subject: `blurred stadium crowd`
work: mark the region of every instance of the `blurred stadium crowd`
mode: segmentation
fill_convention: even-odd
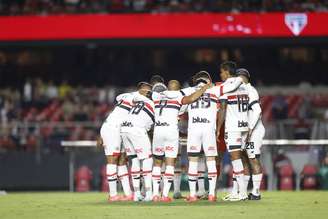
[[[29,15],[40,14],[44,15],[48,14],[77,13],[142,13],[146,12],[155,13],[178,12],[231,12],[235,13],[242,12],[276,12],[281,11],[285,12],[324,11],[328,11],[328,0],[250,0],[246,1],[242,0],[0,0],[0,15]]]

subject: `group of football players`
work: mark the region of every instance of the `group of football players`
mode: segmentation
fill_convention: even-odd
[[[116,97],[117,104],[101,127],[99,144],[103,145],[107,159],[107,164],[106,168],[109,187],[109,202],[120,201],[138,201],[171,202],[172,198],[168,195],[173,183],[174,185],[174,198],[181,198],[180,187],[181,176],[176,169],[177,158],[182,146],[179,143],[181,128],[179,124],[181,116],[188,113],[187,143],[189,195],[185,198],[189,202],[194,202],[204,195],[204,173],[207,169],[208,191],[206,198],[211,202],[215,202],[217,198],[216,192],[221,160],[225,151],[229,152],[233,171],[233,187],[231,193],[222,198],[227,201],[256,200],[262,199],[259,192],[262,176],[262,170],[260,162],[260,149],[265,131],[261,118],[261,111],[258,92],[250,83],[250,73],[244,68],[237,69],[234,62],[228,61],[220,64],[220,76],[223,82],[217,83],[213,82],[209,73],[202,70],[191,77],[190,87],[182,89],[179,82],[175,80],[171,80],[166,84],[163,78],[158,75],[153,76],[149,82],[140,82],[137,86],[137,91],[120,95]],[[117,194],[117,180],[120,180],[124,193],[123,197]],[[251,177],[253,184],[252,191],[247,195],[247,188]],[[130,185],[130,179],[132,183],[133,190]],[[198,182],[198,189],[203,191],[196,191]]]

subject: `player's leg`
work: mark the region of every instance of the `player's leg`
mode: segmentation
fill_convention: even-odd
[[[179,146],[179,134],[177,130],[176,132],[172,132],[168,134],[167,135],[167,140],[165,143],[165,164],[164,183],[162,195],[163,195],[162,200],[162,201],[167,202],[171,201],[171,198],[168,197],[169,192],[173,181],[175,169],[175,162],[177,157]]]
[[[152,200],[156,202],[156,201],[160,201],[160,192],[159,194],[161,179],[161,173],[162,165],[164,158],[164,148],[163,144],[164,144],[163,140],[160,134],[155,128],[153,139],[153,149],[152,147],[153,153],[153,160],[154,162],[152,172],[153,195],[153,196]]]
[[[180,199],[182,196],[180,188],[181,186],[181,154],[182,153],[178,154],[175,164],[174,178],[173,181],[174,192],[173,197],[175,199]],[[181,149],[181,146],[180,147]]]
[[[198,160],[198,172],[197,187],[198,185],[197,197],[200,199],[207,199],[208,197],[208,195],[205,189],[205,181],[206,163],[206,159],[203,151],[201,151],[200,156]]]
[[[130,185],[128,169],[127,168],[127,160],[126,153],[121,153],[121,156],[119,157],[118,166],[118,177],[122,185],[125,196],[120,199],[123,201],[132,201],[133,199],[133,197]]]
[[[262,168],[260,160],[260,153],[261,153],[260,149],[262,145],[263,137],[264,139],[265,130],[263,126],[258,126],[253,132],[247,147],[246,149],[247,153],[250,163],[252,176],[253,186],[252,191],[249,195],[249,199],[252,200],[259,200],[261,199],[260,190],[261,182],[263,174],[262,173]]]
[[[132,142],[133,140],[131,133],[122,133],[123,144],[128,157],[131,162],[131,169],[130,167],[131,172],[132,184],[134,193],[133,198],[134,201],[142,201],[143,199],[140,189],[140,175],[141,177],[140,169],[141,171],[140,165],[140,161],[138,158]]]
[[[251,170],[250,159],[249,159],[246,151],[244,149],[241,153],[243,165],[244,167],[244,177],[246,190],[248,188],[249,182],[251,175]],[[246,146],[247,148],[247,143]]]
[[[243,164],[241,159],[242,141],[242,133],[240,132],[228,132],[230,133],[226,133],[227,143],[226,141],[228,152],[229,150],[233,171],[233,172],[236,178],[236,181],[238,185],[239,189],[239,198],[237,199],[230,199],[231,201],[240,200],[246,200],[247,198],[247,194],[245,185],[244,174],[244,169]]]
[[[152,199],[152,175],[153,161],[151,149],[151,145],[147,132],[140,132],[138,135],[134,134],[133,136],[134,140],[133,142],[136,153],[138,158],[141,162],[142,166],[142,173],[144,181],[145,195],[144,201],[151,201]]]
[[[197,201],[196,190],[196,186],[198,175],[198,159],[200,154],[201,148],[201,134],[195,130],[191,130],[191,128],[188,132],[187,143],[187,150],[189,163],[188,172],[188,181],[190,193],[188,197],[187,196],[187,201]]]
[[[208,172],[209,190],[208,200],[214,202],[212,201],[216,201],[216,194],[217,174],[217,170],[216,165],[217,167],[216,160],[217,154],[216,135],[215,130],[209,130],[205,131],[204,129],[203,136],[203,145],[204,153],[206,157],[206,163]]]
[[[117,194],[117,168],[118,158],[120,154],[121,146],[121,144],[120,129],[115,127],[110,126],[108,123],[104,123],[101,128],[100,132],[104,147],[106,157],[107,157],[106,173],[108,182],[109,190],[109,201],[118,201],[119,199],[118,195]]]

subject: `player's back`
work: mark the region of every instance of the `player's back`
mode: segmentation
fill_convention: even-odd
[[[188,114],[189,118],[188,125],[188,129],[193,128],[211,128],[215,129],[216,127],[216,122],[218,107],[218,101],[217,90],[216,86],[206,90],[200,98],[194,102],[188,105]],[[196,86],[194,89],[198,89]]]
[[[248,129],[248,111],[249,97],[249,93],[248,88],[246,84],[242,84],[234,91],[226,94],[220,97],[221,100],[226,100],[227,102],[226,116],[225,123],[225,130],[228,131],[247,131]]]
[[[150,129],[154,122],[154,104],[151,100],[147,98],[146,100],[134,102],[132,107],[126,119],[125,120],[122,124],[123,129],[127,127],[129,128],[132,127],[144,128],[148,131]],[[141,94],[137,94],[135,95],[139,95]]]
[[[117,96],[116,100],[117,102],[113,110],[107,117],[105,121],[112,125],[121,125],[122,121],[124,121],[127,117],[129,113],[129,112],[132,108],[132,104],[133,98],[136,93],[137,92],[133,92],[131,93],[125,93],[118,96]]]
[[[155,108],[155,129],[158,128],[163,128],[178,129],[178,118],[180,110],[182,105],[181,101],[183,97],[182,96],[178,96],[174,98],[168,98],[167,96],[158,94],[157,95],[153,95],[153,99]],[[170,95],[171,91],[166,91],[165,94]],[[175,92],[177,91],[172,91]]]

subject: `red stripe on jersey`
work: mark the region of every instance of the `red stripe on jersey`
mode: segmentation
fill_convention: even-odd
[[[233,99],[237,99],[237,95],[231,95],[227,97],[229,101],[230,100]]]
[[[214,94],[210,94],[210,97],[217,99],[219,98]]]
[[[154,111],[153,107],[149,104],[145,102],[145,107],[150,111],[153,113],[154,113]]]
[[[167,104],[173,104],[181,105],[183,104],[179,103],[179,101],[173,100],[167,100]],[[158,104],[161,102],[159,101],[154,101],[154,104]]]
[[[223,94],[223,86],[224,85],[220,86],[220,96],[224,95]]]
[[[132,104],[126,101],[122,101],[122,104],[125,104],[129,106],[132,106]]]
[[[188,173],[188,175],[193,176],[198,176],[198,172],[197,174],[194,174]]]

